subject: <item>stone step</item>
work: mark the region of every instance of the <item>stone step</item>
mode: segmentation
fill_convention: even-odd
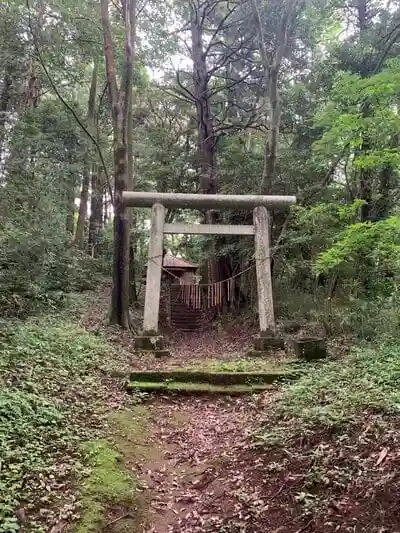
[[[173,321],[175,321],[181,323],[199,323],[203,321],[199,318],[193,317],[173,316],[172,314],[171,319]]]
[[[130,391],[155,392],[173,394],[198,395],[225,395],[234,396],[246,394],[252,394],[261,393],[267,390],[272,386],[268,385],[231,385],[227,386],[221,385],[213,385],[206,383],[197,383],[175,382],[166,383],[152,382],[136,382],[132,381],[128,383],[127,388]]]
[[[153,383],[157,382],[166,384],[171,382],[188,383],[206,383],[212,385],[254,385],[269,384],[280,381],[291,380],[297,378],[300,374],[292,369],[287,367],[282,366],[282,368],[267,371],[239,372],[229,372],[203,371],[187,369],[188,370],[167,370],[145,371],[135,371],[130,374],[130,381],[136,382]]]
[[[172,322],[172,324],[175,328],[180,329],[190,330],[194,331],[201,328],[202,326],[203,325],[195,324],[185,324]]]

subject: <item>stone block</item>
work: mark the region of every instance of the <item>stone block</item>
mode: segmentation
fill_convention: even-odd
[[[327,357],[327,352],[326,343],[325,339],[317,337],[302,337],[304,338],[291,339],[289,343],[294,352],[299,359],[303,359],[309,361],[318,359],[322,359]]]
[[[284,349],[284,342],[283,338],[275,336],[270,336],[264,335],[266,336],[257,336],[253,338],[253,342],[254,350],[257,351],[262,352],[274,350],[279,350]]]
[[[156,350],[154,353],[155,357],[158,358],[170,357],[171,355],[170,351],[165,349],[161,350]]]
[[[267,351],[263,351],[251,349],[246,352],[246,357],[253,358],[257,357],[258,358],[267,358],[271,356],[271,350]]]
[[[141,336],[137,336],[135,339],[135,349],[138,351],[153,351],[151,352],[157,351],[164,350],[165,346],[164,344],[164,340],[162,336],[152,335],[145,335]]]
[[[299,321],[293,320],[287,320],[282,323],[282,330],[286,333],[297,333],[305,324]]]

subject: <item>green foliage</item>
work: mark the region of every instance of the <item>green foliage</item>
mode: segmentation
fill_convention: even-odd
[[[79,473],[81,466],[78,443],[94,433],[97,423],[92,409],[101,395],[100,381],[94,372],[101,362],[110,352],[110,347],[99,338],[69,323],[54,324],[49,316],[37,322],[5,324],[0,331],[0,444],[2,459],[0,485],[0,532],[9,533],[18,529],[15,512],[20,506],[24,506],[31,530],[39,529],[40,508],[45,508],[47,514],[40,517],[51,520],[50,506],[60,506],[62,496],[53,491],[53,487],[60,483],[67,483],[70,477]],[[88,420],[92,421],[90,427],[85,427]]]
[[[316,116],[316,126],[325,128],[325,132],[321,140],[314,144],[315,153],[332,154],[347,147],[358,151],[366,137],[370,145],[369,151],[358,154],[355,160],[356,168],[375,168],[387,163],[396,166],[400,163],[398,151],[388,146],[389,138],[400,134],[400,120],[397,110],[398,87],[400,80],[398,59],[389,63],[388,67],[381,72],[369,77],[362,77],[356,74],[344,73],[339,73],[331,92],[329,103]]]
[[[20,316],[33,311],[40,306],[55,306],[61,303],[65,292],[86,290],[95,287],[99,280],[99,263],[82,252],[73,248],[69,243],[62,240],[62,236],[55,234],[50,235],[48,231],[40,233],[34,229],[23,229],[6,222],[0,230],[0,308],[4,314]]]
[[[80,139],[80,135],[71,117],[54,101],[48,100],[34,110],[28,110],[14,129],[10,144],[7,179],[3,187],[0,203],[0,309],[2,313],[19,316],[32,311],[39,305],[55,305],[61,301],[62,293],[77,290],[83,290],[96,286],[98,279],[98,264],[85,254],[72,247],[71,236],[66,230],[66,222],[70,207],[68,199],[71,189],[74,194]],[[35,155],[36,167],[31,166],[30,160]]]
[[[298,437],[320,429],[331,430],[354,423],[367,411],[388,414],[397,414],[400,403],[399,383],[400,369],[400,345],[392,341],[369,346],[360,347],[350,355],[342,359],[329,362],[320,367],[316,367],[309,373],[296,382],[285,386],[282,396],[273,408],[274,425],[265,430],[261,436],[268,443],[282,443],[286,438]]]
[[[359,210],[364,201],[356,200],[350,204],[344,204],[328,202],[305,207],[301,206],[295,207],[292,211],[292,221],[287,230],[278,272],[278,282],[297,290],[315,291],[315,277],[312,269],[316,257],[332,245],[335,239],[348,225],[356,222],[359,216]]]
[[[342,232],[338,236],[332,247],[321,253],[315,261],[314,272],[318,274],[327,273],[353,280],[369,295],[390,295],[397,286],[400,269],[400,216],[393,216],[375,223],[367,222],[350,225]]]

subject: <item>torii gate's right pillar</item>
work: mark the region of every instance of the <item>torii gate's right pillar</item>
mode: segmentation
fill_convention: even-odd
[[[270,225],[269,214],[267,208],[263,206],[259,206],[254,209],[253,214],[255,241],[255,254],[259,320],[260,331],[259,336],[254,337],[254,348],[253,355],[261,355],[270,350],[284,348],[283,339],[276,336],[276,326],[274,314],[274,306],[271,269],[270,236]]]
[[[259,314],[260,336],[270,335],[275,335],[276,326],[275,328],[274,307],[272,285],[270,247],[269,215],[267,210],[263,205],[255,208],[253,213],[255,240],[255,255],[257,283],[258,305]]]

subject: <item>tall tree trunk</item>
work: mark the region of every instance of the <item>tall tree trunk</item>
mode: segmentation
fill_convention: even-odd
[[[109,202],[107,190],[104,190],[102,205],[103,226],[104,228],[107,224],[110,216],[109,207]]]
[[[124,0],[123,5],[123,15],[125,31],[125,43],[124,62],[122,76],[121,87],[118,91],[114,46],[109,15],[108,0],[101,0],[101,8],[106,69],[112,115],[114,144],[114,181],[115,185],[114,204],[114,248],[113,271],[113,285],[111,303],[110,322],[125,328],[129,328],[129,237],[130,231],[128,215],[122,204],[122,194],[128,187],[128,156],[127,139],[130,102],[132,93],[133,57],[132,28],[136,25],[131,13],[136,13],[136,0]]]
[[[305,5],[302,0],[295,0],[287,5],[283,5],[283,10],[279,26],[276,35],[275,52],[271,58],[268,57],[264,32],[264,25],[262,13],[256,0],[251,0],[253,14],[255,19],[259,44],[259,48],[263,71],[263,86],[266,105],[268,132],[265,144],[263,173],[261,185],[261,194],[271,194],[276,165],[279,142],[279,133],[281,117],[281,105],[278,86],[279,77],[282,61],[287,44],[292,25],[301,5]]]
[[[202,22],[203,14],[202,10],[207,9],[207,5],[202,8],[192,9],[191,24],[192,50],[194,93],[196,100],[196,110],[198,129],[198,159],[201,172],[200,183],[201,192],[205,194],[216,194],[218,189],[216,173],[216,145],[215,130],[212,116],[210,108],[208,84],[208,77],[206,61],[203,44],[203,31]]]
[[[68,187],[67,194],[67,209],[66,226],[66,230],[71,236],[71,242],[74,231],[75,205],[75,189],[73,181],[73,177],[70,177],[71,182]]]
[[[84,234],[87,216],[89,193],[89,188],[91,169],[91,151],[87,146],[85,149],[85,157],[83,171],[82,186],[80,198],[79,212],[78,217],[75,238],[75,245],[82,250],[84,246]],[[88,104],[87,123],[88,130],[93,135],[95,132],[95,110],[97,86],[98,65],[96,61],[93,68]]]
[[[137,302],[138,298],[137,294],[136,281],[135,257],[136,253],[136,214],[134,210],[130,208],[128,215],[129,219],[128,221],[130,230],[129,245],[129,300],[131,304]],[[128,190],[135,190],[134,158],[133,135],[133,103],[132,84],[129,95],[127,123],[128,175],[128,182],[127,184]],[[131,1],[129,13],[130,17],[130,26],[131,34],[130,38],[132,54],[131,60],[132,66],[131,76],[133,73],[133,65],[135,57],[136,23],[136,7],[135,2]]]
[[[372,191],[374,174],[372,170],[367,168],[362,167],[360,171],[359,182],[359,198],[365,201],[364,205],[361,208],[361,221],[365,221],[371,218],[373,209],[372,204]],[[364,35],[368,28],[367,23],[367,19],[368,9],[367,0],[358,0],[357,5],[357,9],[360,41],[362,42],[364,38]],[[362,156],[368,153],[371,148],[371,142],[367,133],[364,132],[360,149],[356,152],[356,157]],[[362,77],[367,77],[371,75],[371,72],[368,63],[363,59],[360,67],[359,72]],[[362,106],[362,116],[364,120],[371,116],[372,110],[371,105],[367,100]]]
[[[90,203],[91,207],[90,212],[88,241],[89,251],[93,257],[97,257],[99,252],[99,239],[103,221],[103,192],[104,182],[102,172],[102,167],[98,167],[94,165],[91,175],[91,196]]]
[[[216,140],[214,123],[210,107],[208,83],[208,75],[206,61],[206,56],[204,52],[203,33],[202,21],[204,20],[204,10],[208,9],[207,3],[201,5],[198,0],[196,7],[192,6],[191,17],[191,29],[193,72],[194,95],[196,100],[196,114],[198,130],[198,140],[197,153],[198,163],[200,170],[200,191],[204,194],[216,194],[218,190],[217,176],[216,171],[217,164],[216,155]],[[218,262],[214,259],[209,262],[208,274],[209,282],[217,282],[220,278],[219,273]],[[217,222],[216,211],[208,210],[205,215],[205,219],[206,223],[211,224]],[[209,246],[211,255],[216,256],[215,238],[206,246]]]
[[[3,146],[5,137],[5,133],[7,121],[7,113],[9,108],[9,104],[11,97],[12,80],[10,76],[6,73],[2,82],[0,85],[0,160],[1,162],[3,151]]]

